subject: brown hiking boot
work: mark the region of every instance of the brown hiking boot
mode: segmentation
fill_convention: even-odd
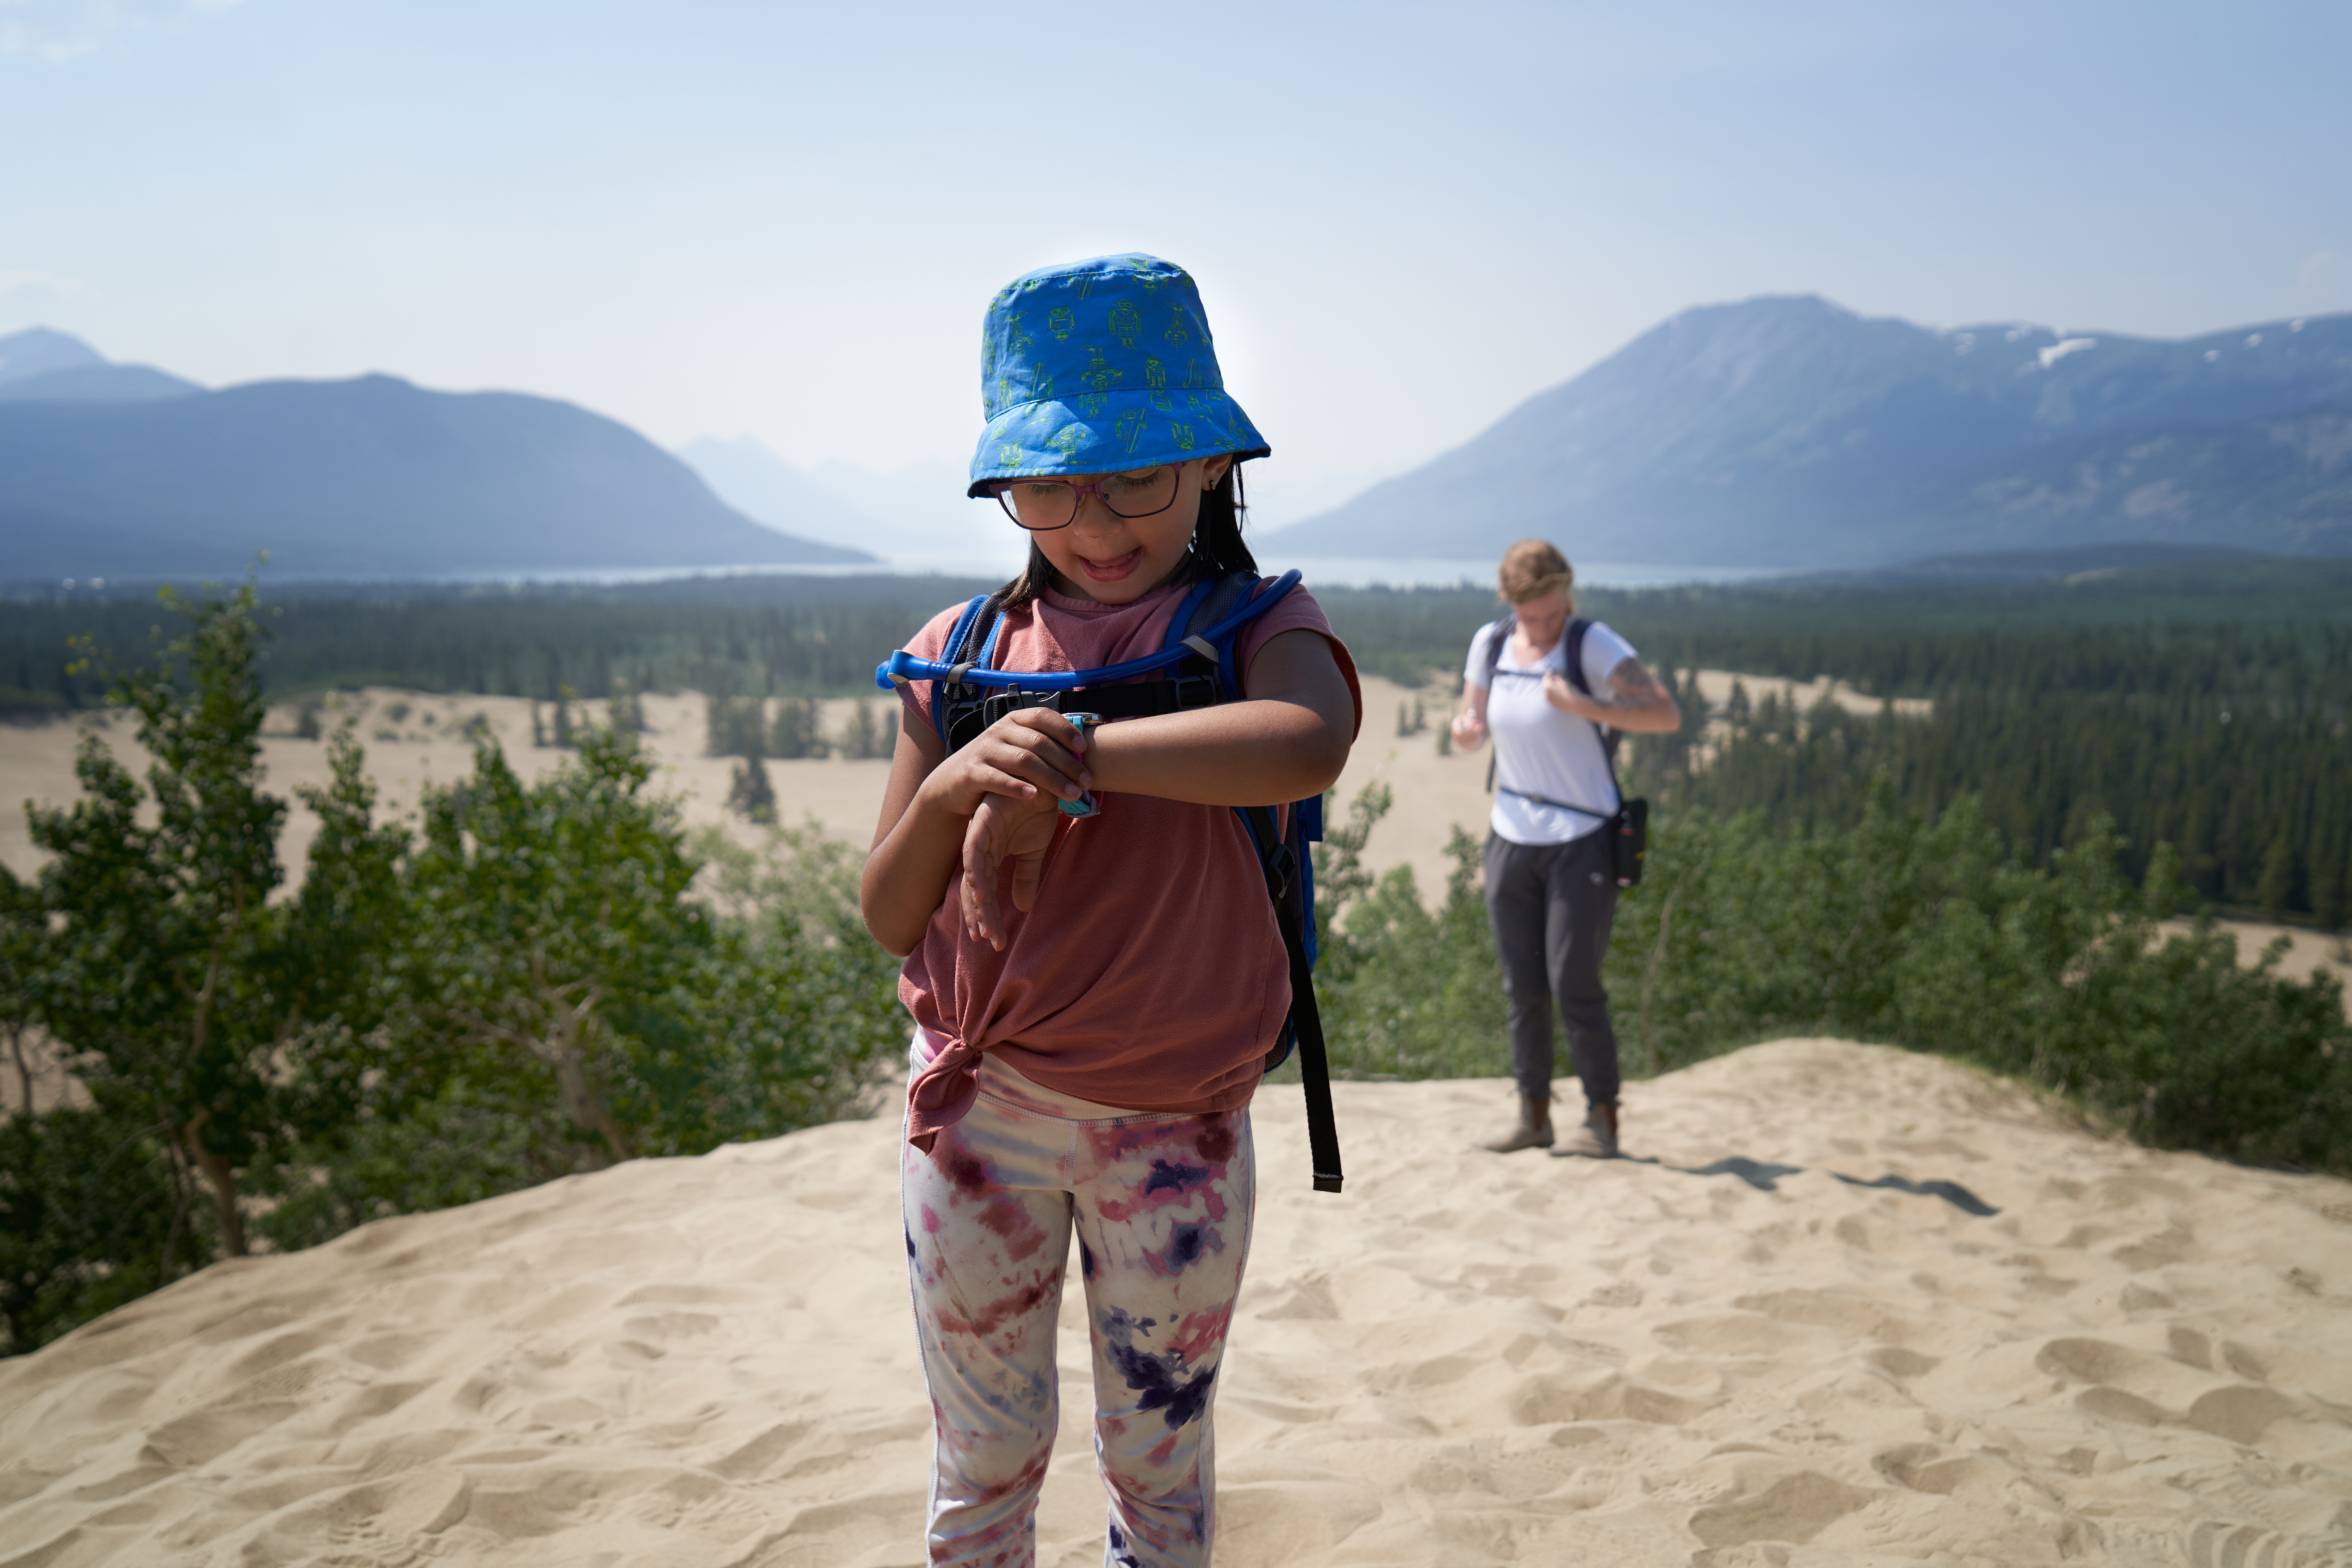
[[[1584,1124],[1551,1152],[1554,1157],[1583,1157],[1609,1159],[1617,1157],[1619,1152],[1618,1129],[1619,1109],[1615,1103],[1595,1103],[1589,1106]]]
[[[1550,1121],[1549,1095],[1538,1097],[1521,1094],[1519,1121],[1516,1129],[1503,1138],[1483,1143],[1479,1147],[1491,1152],[1506,1153],[1529,1148],[1550,1148],[1555,1137]]]

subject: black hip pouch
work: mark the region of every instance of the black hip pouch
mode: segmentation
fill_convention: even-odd
[[[1645,797],[1622,800],[1619,811],[1603,825],[1612,847],[1614,879],[1621,889],[1631,889],[1642,881],[1646,853],[1648,804]]]

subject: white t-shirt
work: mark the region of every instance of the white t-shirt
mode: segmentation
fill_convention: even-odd
[[[1486,709],[1486,723],[1496,752],[1496,789],[1489,823],[1496,835],[1519,845],[1544,846],[1568,842],[1597,831],[1620,804],[1598,728],[1591,721],[1552,707],[1543,693],[1542,676],[1547,669],[1566,675],[1563,636],[1536,664],[1520,664],[1507,641],[1496,668]],[[1637,657],[1632,646],[1602,622],[1591,622],[1581,643],[1581,660],[1586,683],[1596,698],[1608,701],[1614,694],[1608,677],[1621,662]],[[1487,647],[1501,627],[1499,621],[1481,629],[1472,641],[1465,673],[1471,687],[1486,683]],[[1592,807],[1599,815],[1531,801],[1513,790],[1555,801]]]

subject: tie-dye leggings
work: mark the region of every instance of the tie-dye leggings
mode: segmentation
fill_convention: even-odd
[[[902,1202],[916,1321],[936,1431],[928,1539],[929,1563],[1026,1568],[1034,1559],[1034,1510],[1059,1423],[1055,1331],[1073,1228],[1092,1336],[1097,1461],[1110,1500],[1106,1563],[1119,1568],[1172,1568],[1208,1563],[1215,1512],[1210,1405],[1249,1245],[1254,1201],[1254,1161],[1247,1110],[1198,1116],[1137,1114],[1085,1121],[1054,1114],[1012,1074],[991,1073],[972,1111],[937,1138],[930,1155],[902,1144]]]

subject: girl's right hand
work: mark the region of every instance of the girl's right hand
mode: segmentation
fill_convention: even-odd
[[[1008,863],[1013,869],[1013,902],[1024,911],[1034,907],[1042,877],[1042,858],[1062,819],[1056,802],[1078,797],[1092,780],[1083,759],[1084,737],[1078,727],[1057,712],[1043,708],[1018,710],[999,721],[932,773],[924,788],[935,789],[941,807],[967,817],[957,900],[966,935],[1002,951],[1008,936],[997,894],[1000,876]]]
[[[1475,751],[1486,739],[1486,727],[1476,714],[1465,708],[1455,714],[1450,723],[1451,735],[1455,745],[1465,752]]]
[[[1056,800],[1076,800],[1092,782],[1083,756],[1085,742],[1076,725],[1050,709],[1020,709],[1000,720],[931,771],[920,788],[937,807],[960,817],[972,817],[991,795],[1025,803],[1044,795]]]
[[[1011,860],[1016,868],[1015,896],[1023,897],[1022,866],[1030,865],[1026,896],[1033,899],[1042,852],[1033,864],[1022,859],[1043,826],[1049,844],[1051,823],[1027,824],[1033,816],[1058,818],[1057,803],[1078,796],[1092,781],[1079,728],[1050,709],[1023,710],[998,721],[950,756],[927,717],[909,705],[899,714],[899,729],[873,844],[860,882],[861,909],[869,931],[886,950],[902,958],[919,947],[946,899],[961,898],[955,883],[968,862]],[[971,843],[978,823],[981,843]]]
[[[967,940],[986,942],[1001,952],[1010,935],[997,893],[1003,870],[1011,867],[1013,903],[1024,912],[1034,908],[1042,880],[1043,858],[1065,818],[1051,797],[1042,795],[1020,802],[994,794],[986,796],[966,827],[961,874],[955,895]]]

